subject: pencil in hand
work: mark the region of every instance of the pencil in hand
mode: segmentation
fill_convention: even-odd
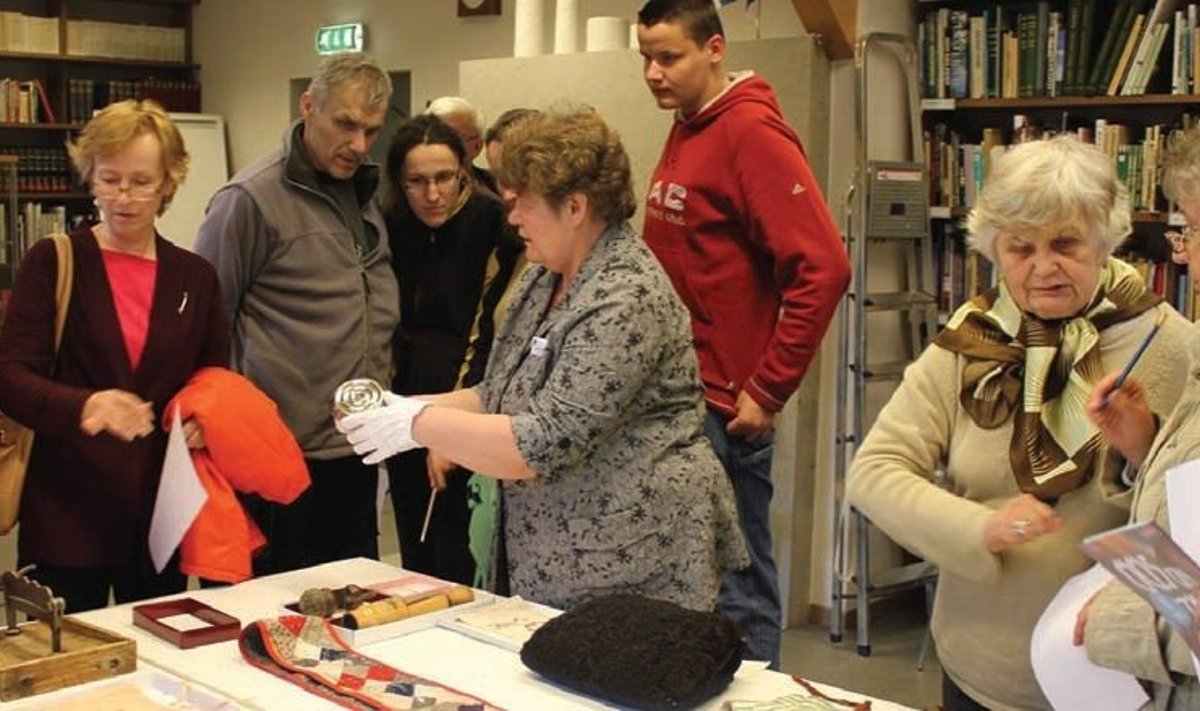
[[[1107,407],[1114,393],[1121,388],[1144,353],[1158,332],[1168,313],[1163,309],[1158,315],[1152,327],[1118,376],[1109,390],[1102,399],[1100,405],[1101,409]]]
[[[425,543],[438,491],[437,489],[431,489],[431,493],[429,498],[425,515],[419,538],[419,543]]]

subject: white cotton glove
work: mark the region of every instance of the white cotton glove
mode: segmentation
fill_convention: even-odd
[[[430,402],[396,395],[390,392],[384,392],[382,406],[369,410],[344,416],[338,419],[336,425],[339,431],[346,435],[356,454],[364,455],[363,464],[374,465],[397,454],[421,447],[412,437],[412,425],[415,418]]]

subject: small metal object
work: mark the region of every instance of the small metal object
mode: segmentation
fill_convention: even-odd
[[[385,391],[382,385],[370,378],[358,378],[345,381],[335,390],[333,409],[333,416],[335,420],[345,415],[362,412],[379,407],[383,404],[383,395]]]

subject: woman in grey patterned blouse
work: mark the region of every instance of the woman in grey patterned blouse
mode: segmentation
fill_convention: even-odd
[[[488,472],[503,481],[504,542],[508,553],[511,593],[564,609],[601,594],[630,591],[707,611],[714,607],[722,572],[746,564],[731,487],[701,431],[704,410],[687,313],[653,255],[626,223],[636,210],[628,158],[617,135],[590,109],[573,109],[533,116],[506,135],[500,180],[532,267],[526,273],[495,342],[485,378],[477,387],[416,399],[387,394],[384,408],[343,418],[339,424],[368,464],[409,449],[423,446],[471,471]]]

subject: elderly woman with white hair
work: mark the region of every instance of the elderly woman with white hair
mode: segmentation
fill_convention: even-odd
[[[1188,324],[1146,286],[1132,268],[1109,255],[1130,232],[1129,202],[1106,154],[1072,137],[1017,145],[996,162],[967,224],[971,245],[996,265],[999,284],[960,307],[930,347],[907,370],[901,384],[880,414],[856,456],[847,484],[849,501],[900,544],[940,566],[940,576],[931,625],[944,671],[943,704],[945,709],[1038,709],[1050,707],[1034,678],[1029,652],[1031,632],[1042,610],[1064,581],[1090,564],[1077,547],[1084,536],[1124,523],[1130,498],[1124,459],[1110,448],[1085,413],[1085,403],[1104,374],[1124,366],[1160,315],[1166,321],[1136,369],[1152,413],[1170,413],[1185,374],[1183,338]]]
[[[1103,433],[1139,470],[1131,508],[1131,519],[1135,522],[1152,520],[1168,531],[1171,527],[1166,504],[1165,474],[1176,466],[1200,457],[1200,331],[1193,327],[1187,345],[1192,366],[1182,386],[1182,397],[1160,428],[1147,402],[1144,384],[1135,376],[1114,391],[1115,372],[1099,383],[1088,406],[1090,416]],[[1100,665],[1120,670],[1145,681],[1153,696],[1151,708],[1162,710],[1200,709],[1200,685],[1188,645],[1141,597],[1116,580],[1100,592],[1080,613],[1076,629],[1076,644],[1085,643],[1089,659]],[[1173,134],[1163,158],[1163,190],[1185,216],[1188,226],[1180,232],[1168,232],[1175,263],[1187,265],[1192,282],[1200,282],[1200,132],[1200,127]]]

